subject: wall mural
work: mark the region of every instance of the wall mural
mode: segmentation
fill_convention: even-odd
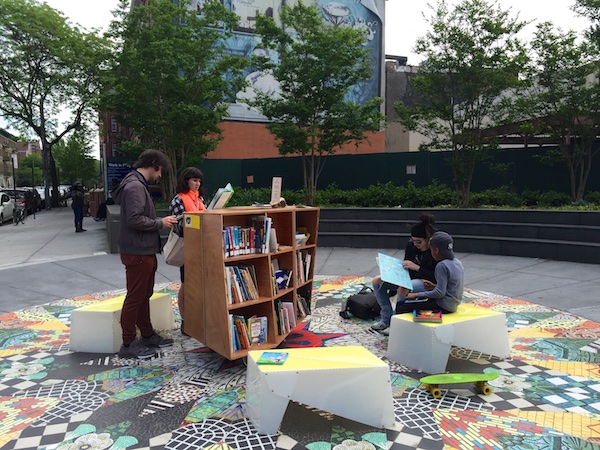
[[[304,0],[304,4],[317,6],[322,12],[323,20],[335,25],[342,25],[365,29],[367,38],[365,45],[371,50],[372,74],[370,79],[352,88],[348,96],[350,100],[363,104],[374,97],[381,95],[381,66],[383,46],[383,0]],[[240,17],[238,25],[233,31],[233,35],[226,42],[227,52],[232,55],[247,56],[258,54],[268,56],[274,61],[279,60],[276,52],[265,49],[260,46],[260,37],[254,34],[257,13],[273,18],[281,26],[280,13],[282,5],[293,6],[299,0],[222,0],[224,6]],[[261,116],[246,104],[246,100],[254,98],[256,90],[270,91],[278,91],[278,84],[272,76],[248,67],[246,75],[249,87],[237,93],[229,112],[234,119],[257,119]],[[191,7],[201,14],[203,5],[208,0],[192,0]]]

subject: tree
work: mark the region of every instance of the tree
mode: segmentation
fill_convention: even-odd
[[[506,113],[502,108],[506,103],[497,101],[502,92],[519,84],[519,74],[527,59],[523,46],[516,36],[525,23],[509,17],[509,12],[483,0],[464,0],[450,12],[444,0],[439,0],[433,14],[428,21],[431,27],[424,37],[417,39],[415,51],[426,57],[416,76],[411,79],[411,102],[394,104],[399,120],[406,129],[419,132],[428,139],[420,148],[425,151],[448,151],[460,207],[469,207],[470,189],[476,164],[484,159],[490,150],[497,147],[496,141],[485,133],[485,129],[494,127],[502,121]]]
[[[134,160],[142,147],[138,143],[160,149],[166,153],[172,162],[173,169],[167,185],[169,197],[174,194],[176,177],[179,168],[199,163],[204,155],[215,148],[220,138],[219,122],[228,114],[226,100],[233,97],[235,92],[243,86],[240,69],[246,64],[245,59],[227,55],[223,44],[229,34],[225,31],[234,25],[237,17],[226,10],[220,2],[213,0],[203,5],[202,15],[197,15],[196,9],[190,9],[188,1],[152,0],[129,11],[128,1],[123,0],[117,14],[122,20],[113,22],[111,34],[115,43],[113,64],[106,77],[103,107],[106,111],[113,111],[120,123],[135,130],[136,141],[129,145],[135,152],[130,155]],[[124,152],[127,146],[122,142],[119,151]]]
[[[35,0],[0,0],[0,103],[0,111],[7,121],[25,134],[26,129],[32,130],[41,140],[46,198],[49,198],[50,180],[52,184],[52,206],[58,206],[58,179],[52,149],[67,134],[82,127],[85,122],[94,120],[94,109],[99,89],[99,74],[106,55],[106,41],[94,32],[85,32],[67,22],[61,14],[44,3],[39,3]]]
[[[16,174],[17,180],[17,186],[30,186],[32,187],[42,185],[43,181],[42,162],[42,156],[36,153],[32,153],[19,160]]]
[[[96,161],[91,155],[93,150],[89,141],[87,140],[85,132],[80,131],[74,133],[65,143],[61,142],[55,148],[54,153],[57,164],[61,170],[61,182],[64,184],[72,184],[78,180],[82,182],[84,186],[90,187],[96,183]]]
[[[598,153],[598,146],[595,142],[600,130],[600,88],[598,84],[598,48],[586,42],[578,42],[578,38],[574,31],[564,32],[554,30],[551,23],[546,22],[539,25],[532,44],[533,58],[527,73],[529,81],[519,93],[516,98],[524,117],[530,119],[523,121],[528,129],[537,134],[546,135],[558,145],[558,150],[547,155],[550,161],[561,160],[566,163],[570,181],[570,192],[573,202],[583,199],[594,156]]]
[[[366,131],[380,131],[384,123],[384,116],[379,112],[380,98],[375,98],[362,104],[347,99],[349,91],[371,76],[370,50],[363,47],[365,35],[363,30],[340,25],[327,25],[315,6],[306,6],[299,2],[292,7],[284,6],[281,11],[281,22],[286,25],[280,28],[272,18],[258,16],[256,32],[263,36],[262,45],[277,52],[279,59],[275,63],[264,57],[257,57],[256,62],[257,69],[271,74],[279,84],[280,92],[256,91],[256,98],[249,103],[255,106],[271,121],[267,126],[269,130],[278,140],[279,154],[299,154],[302,160],[307,205],[314,205],[318,179],[328,155],[335,153],[336,149],[353,141],[357,144],[366,138]]]

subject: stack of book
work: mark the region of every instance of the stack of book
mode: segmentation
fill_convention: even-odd
[[[413,315],[413,322],[421,322],[442,323],[442,311],[424,310],[414,310]]]
[[[258,285],[256,277],[255,269],[253,265],[242,265],[241,264],[234,266],[226,266],[226,275],[227,291],[229,304],[240,303],[250,300],[255,300],[259,298]]]
[[[230,314],[230,326],[233,352],[243,349],[248,349],[253,345],[261,344],[267,340],[267,317],[261,316],[253,316],[247,319],[243,316]]]

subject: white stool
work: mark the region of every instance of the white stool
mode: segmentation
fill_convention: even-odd
[[[249,351],[246,384],[246,407],[248,415],[258,432],[264,434],[276,434],[290,399],[355,421],[377,427],[391,427],[395,424],[389,366],[363,347],[357,346],[291,349],[280,349],[290,354],[283,365],[260,365],[256,363],[263,351]]]
[[[78,308],[71,312],[70,339],[70,349],[77,352],[108,353],[114,353],[118,352],[122,343],[122,332],[120,324],[120,316],[125,296],[123,295]],[[150,299],[150,309],[152,325],[158,330],[172,330],[174,326],[174,314],[170,294],[156,293]]]
[[[452,344],[458,346],[496,356],[505,358],[510,356],[510,347],[506,325],[506,318],[504,313],[467,304],[461,304],[456,312],[449,314],[443,315],[442,323],[431,323],[413,322],[412,314],[400,314],[392,316],[388,346],[388,358],[408,367],[431,374],[441,373],[445,371]]]

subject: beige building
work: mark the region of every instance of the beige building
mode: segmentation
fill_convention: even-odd
[[[16,162],[13,158],[17,158],[17,145],[16,138],[6,131],[0,128],[0,188],[13,188],[15,185],[13,176],[14,172],[13,167]]]

